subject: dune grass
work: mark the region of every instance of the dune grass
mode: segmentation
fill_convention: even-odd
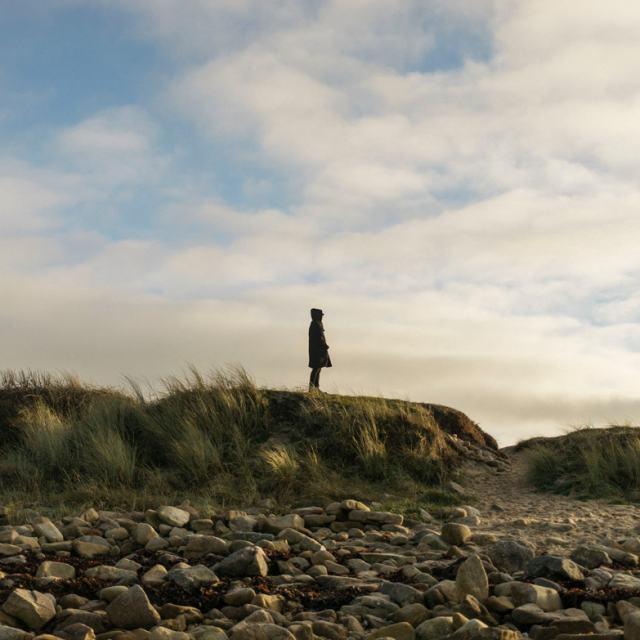
[[[91,386],[69,375],[55,376],[35,372],[3,372],[0,379],[0,502],[55,502],[74,504],[88,502],[117,505],[148,504],[160,496],[180,496],[233,506],[253,504],[265,496],[286,504],[311,504],[349,497],[373,500],[394,497],[415,505],[428,504],[458,458],[427,408],[405,402],[380,398],[350,397],[258,388],[251,376],[239,366],[204,376],[192,368],[184,377],[167,379],[160,393],[148,396],[133,382],[128,389]]]
[[[601,498],[617,502],[640,502],[640,428],[628,425],[612,425],[604,428],[582,427],[574,428],[565,435],[556,438],[536,439],[519,443],[516,448],[524,451],[528,481],[541,490],[567,494],[571,493],[583,498]]]

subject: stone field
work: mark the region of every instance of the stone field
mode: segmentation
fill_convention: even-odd
[[[466,491],[478,494],[475,505],[420,512],[420,519],[407,521],[400,515],[379,510],[379,505],[351,500],[274,515],[277,506],[267,499],[255,507],[203,519],[190,505],[164,506],[152,511],[124,513],[90,510],[55,523],[31,511],[20,525],[8,525],[6,508],[0,511],[4,523],[0,528],[0,640],[227,640],[375,640],[381,638],[424,640],[483,638],[513,640],[522,635],[542,640],[612,639],[640,640],[640,512],[632,506],[619,507],[535,493],[523,486],[521,461],[513,457],[496,468],[476,461],[465,476]]]

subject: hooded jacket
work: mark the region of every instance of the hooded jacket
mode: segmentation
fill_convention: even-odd
[[[311,309],[311,315],[312,321],[309,328],[309,368],[316,368],[331,367],[332,365],[328,352],[329,347],[326,342],[322,320],[323,312],[318,309]]]

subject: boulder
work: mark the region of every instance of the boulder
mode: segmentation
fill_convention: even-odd
[[[489,595],[489,585],[487,575],[482,562],[479,556],[474,554],[469,557],[458,569],[456,576],[456,588],[458,596],[458,600],[462,601],[466,595],[471,595],[478,599],[481,603],[485,602]]]
[[[34,532],[38,537],[45,537],[49,543],[64,542],[64,537],[58,528],[50,521],[45,521],[34,525],[33,524]]]
[[[53,595],[22,589],[16,589],[9,596],[3,606],[3,610],[8,614],[20,620],[32,629],[37,631],[56,615],[56,601]]]
[[[150,603],[144,590],[138,585],[135,585],[126,592],[119,596],[107,606],[106,611],[111,624],[115,627],[127,629],[149,628],[160,622],[160,617],[157,611]]]
[[[501,539],[484,551],[496,567],[509,573],[524,570],[534,557],[535,554],[533,549],[522,541],[510,539]]]
[[[37,578],[53,577],[58,579],[71,580],[75,579],[76,575],[75,567],[65,563],[50,561],[45,561],[40,564],[36,573]]]
[[[534,557],[527,565],[524,571],[526,576],[533,577],[541,577],[558,580],[567,580],[571,581],[582,580],[584,576],[578,566],[573,562],[563,557],[548,555]]]
[[[180,528],[187,524],[190,519],[190,515],[188,512],[181,509],[169,506],[161,506],[156,512],[159,519],[164,523],[170,526]]]
[[[228,576],[260,576],[265,577],[268,573],[268,559],[262,548],[255,546],[251,546],[239,550],[225,558],[213,567],[216,574]]]
[[[230,554],[229,543],[215,536],[201,535],[193,538],[187,543],[184,555],[185,558],[200,558],[212,553],[219,556],[227,556]]]

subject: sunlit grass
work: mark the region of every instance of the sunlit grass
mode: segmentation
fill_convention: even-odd
[[[393,493],[406,498],[438,485],[445,479],[455,456],[429,410],[403,401],[377,398],[314,394],[260,388],[244,369],[237,367],[204,375],[192,368],[181,378],[167,378],[160,394],[145,393],[133,382],[127,390],[85,385],[74,376],[57,376],[35,372],[4,372],[0,377],[0,481],[3,495],[19,501],[31,496],[32,503],[56,495],[63,503],[80,503],[92,495],[94,500],[146,504],[153,502],[152,495],[183,495],[198,499],[203,496],[220,504],[248,504],[266,496],[303,504],[347,498],[374,499]]]

